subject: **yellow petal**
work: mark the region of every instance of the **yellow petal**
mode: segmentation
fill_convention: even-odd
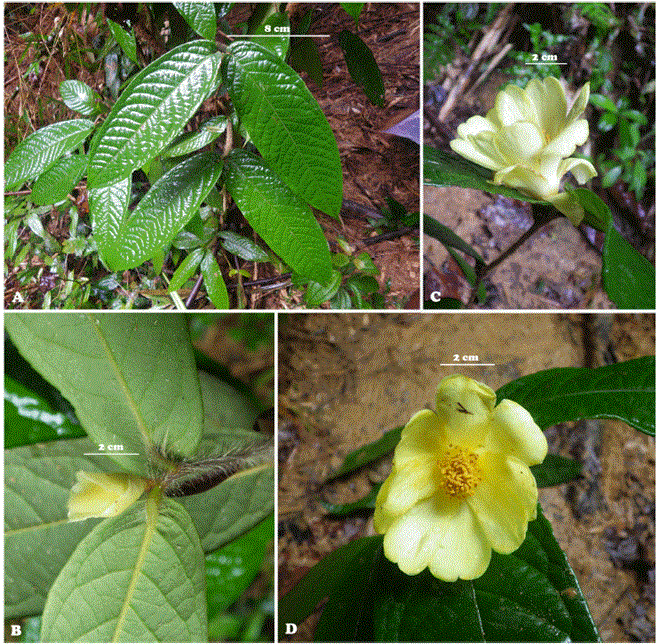
[[[492,423],[485,449],[490,451],[503,453],[516,458],[528,465],[538,464],[542,462],[547,454],[548,447],[546,438],[528,411],[516,402],[504,399],[500,402],[495,409],[492,416]]]
[[[437,388],[436,395],[436,410],[441,423],[447,426],[449,442],[456,445],[466,444],[470,446],[481,440],[484,430],[484,425],[488,420],[494,405],[496,396],[492,389],[483,384],[459,374],[443,378]]]
[[[121,513],[133,504],[145,491],[148,483],[146,479],[133,475],[125,473],[108,474],[79,471],[77,475],[77,481],[72,488],[68,504],[68,517],[70,521],[79,521],[83,519],[115,516]]]
[[[480,461],[484,472],[484,481],[473,495],[466,502],[471,508],[478,520],[482,531],[486,534],[488,540],[494,550],[503,554],[509,554],[518,548],[524,540],[529,520],[535,518],[538,493],[535,479],[527,466],[516,459],[490,454],[483,454]]]
[[[568,218],[574,226],[578,226],[584,217],[585,213],[583,208],[576,199],[566,192],[564,192],[550,196],[546,199],[558,210]]]

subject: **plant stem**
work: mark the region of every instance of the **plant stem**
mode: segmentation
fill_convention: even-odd
[[[469,306],[476,303],[479,286],[484,278],[488,276],[496,267],[514,253],[541,228],[562,214],[553,207],[547,206],[532,205],[533,211],[533,224],[522,236],[497,258],[487,265],[477,262],[475,269],[475,283],[469,300],[467,305]]]

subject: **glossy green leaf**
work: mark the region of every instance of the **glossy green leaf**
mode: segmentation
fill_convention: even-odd
[[[203,38],[212,42],[215,41],[217,27],[216,22],[216,16],[214,4],[207,2],[175,2],[174,6],[193,30]]]
[[[198,210],[203,200],[219,178],[222,168],[221,157],[213,152],[205,152],[184,160],[161,177],[150,189],[132,212],[125,211],[121,222],[111,222],[113,230],[116,224],[118,229],[115,235],[103,235],[104,244],[97,239],[99,251],[104,260],[113,271],[117,271],[135,267],[144,262],[169,243]],[[90,212],[95,204],[91,203]],[[95,236],[98,229],[95,225]]]
[[[539,507],[537,519],[529,524],[527,536],[521,547],[511,555],[494,554],[485,575],[471,581],[444,582],[434,578],[427,569],[418,575],[407,576],[383,556],[382,537],[373,537],[352,542],[324,559],[280,603],[280,620],[298,623],[308,615],[325,595],[330,595],[315,634],[316,641],[500,642],[505,641],[600,641],[576,580]],[[315,582],[320,588],[315,590],[311,582]],[[288,609],[283,614],[282,604]]]
[[[5,374],[4,418],[5,436],[5,448],[9,448],[63,438],[76,438],[85,436],[84,430],[77,424],[71,421],[64,413],[54,411],[50,404],[35,392]]]
[[[274,518],[272,515],[252,529],[223,547],[206,556],[207,594],[210,620],[216,612],[225,611],[245,592],[259,571],[264,561],[268,544],[274,540]]]
[[[126,56],[138,66],[139,62],[137,58],[137,50],[135,34],[133,29],[128,33],[118,24],[109,19],[107,19],[108,26],[113,36]]]
[[[88,200],[89,210],[94,236],[101,259],[105,261],[105,250],[113,247],[120,234],[122,223],[129,215],[128,210],[131,195],[132,183],[131,176],[113,185],[88,190]]]
[[[611,212],[607,205],[593,192],[585,188],[576,188],[569,191],[572,196],[576,198],[585,211],[585,217],[584,222],[601,231],[606,231],[612,218]]]
[[[353,541],[328,555],[312,568],[300,581],[296,586],[280,599],[278,607],[279,639],[283,639],[285,635],[286,623],[299,624],[316,608],[319,603],[333,591],[334,587],[354,561],[367,560],[372,557],[374,552],[382,547],[382,536],[374,536]]]
[[[484,260],[481,256],[470,244],[466,242],[448,227],[443,225],[433,218],[425,214],[424,217],[424,234],[428,235],[439,241],[444,245],[456,248],[471,256],[481,263],[485,264]]]
[[[323,284],[329,281],[332,273],[330,251],[322,229],[309,209],[279,178],[263,160],[243,150],[233,150],[225,159],[223,176],[226,188],[247,220],[273,251],[281,257],[292,269],[308,278]]]
[[[351,77],[356,84],[362,87],[370,101],[379,107],[383,107],[385,90],[381,73],[377,63],[370,49],[360,37],[347,30],[343,30],[340,35],[339,42]]]
[[[333,586],[316,629],[314,640],[318,642],[359,642],[384,641],[379,637],[374,637],[374,618],[377,613],[375,605],[377,599],[376,580],[379,575],[379,561],[382,557],[382,538],[377,537],[372,541],[367,541],[362,550],[340,568],[340,574],[336,580],[332,580]]]
[[[447,152],[424,145],[424,181],[425,185],[448,186],[454,186],[484,191],[495,194],[501,194],[511,198],[534,203],[547,203],[532,198],[512,188],[492,184],[493,171],[477,165],[453,153]]]
[[[58,122],[40,129],[30,135],[20,143],[8,157],[5,162],[4,168],[5,190],[10,191],[34,179],[50,167],[63,155],[75,149],[87,138],[94,126],[92,121],[84,119]]]
[[[592,93],[589,97],[589,102],[590,102],[597,107],[602,110],[606,110],[610,112],[617,113],[618,109],[612,100],[608,97],[603,95]]]
[[[229,309],[229,300],[226,286],[218,263],[214,255],[211,251],[207,251],[201,262],[201,269],[208,298],[217,309]]]
[[[340,272],[333,269],[331,278],[329,282],[326,286],[320,284],[316,282],[310,282],[305,293],[304,300],[308,308],[319,308],[321,304],[329,300],[335,295],[342,283],[342,276]]]
[[[618,308],[627,309],[655,309],[655,270],[652,264],[629,244],[614,227],[613,221],[609,221],[603,251],[603,285],[608,295]]]
[[[69,108],[78,112],[85,116],[89,116],[98,111],[98,106],[101,101],[99,94],[86,84],[80,81],[74,80],[65,80],[59,85],[60,93],[64,102]]]
[[[79,420],[96,445],[122,445],[124,450],[107,455],[128,471],[143,475],[151,474],[147,460],[152,446],[161,446],[180,456],[194,455],[201,437],[202,413],[198,378],[185,318],[179,315],[137,314],[115,315],[63,313],[56,315],[5,315],[5,324],[17,348],[39,373],[53,384],[73,405]]]
[[[220,231],[218,234],[222,240],[222,247],[229,252],[247,261],[263,262],[269,260],[268,254],[257,244],[248,238],[231,231]]]
[[[38,177],[33,186],[30,198],[35,205],[46,205],[55,204],[66,199],[83,175],[87,164],[87,156],[77,154],[58,159],[52,166]]]
[[[252,42],[238,41],[229,46],[229,54],[223,64],[223,79],[236,110],[255,145],[269,164],[294,192],[308,203],[329,215],[337,217],[340,209],[343,191],[342,169],[337,144],[331,129],[321,109],[299,76],[275,54]]]
[[[43,613],[42,642],[104,642],[121,641],[144,642],[202,642],[207,640],[207,621],[203,553],[192,522],[180,504],[167,499],[158,504],[153,496],[144,501],[139,501],[121,515],[106,519],[93,529],[80,543],[52,587]]]
[[[548,454],[541,464],[533,465],[530,468],[539,488],[557,485],[567,482],[575,478],[581,474],[582,466],[580,462],[558,455]]]
[[[204,248],[195,248],[181,263],[177,268],[174,273],[168,287],[168,291],[171,293],[180,289],[181,289],[186,282],[196,271],[201,262],[204,255]]]
[[[162,158],[167,158],[186,155],[198,150],[214,141],[219,136],[226,131],[227,123],[227,118],[223,115],[210,119],[201,125],[197,131],[184,133],[175,139],[170,146],[165,149],[161,155]]]
[[[360,499],[351,503],[337,504],[326,503],[322,501],[322,504],[328,513],[337,516],[345,516],[361,510],[371,510],[375,509],[377,495],[382,484],[376,484],[371,490],[370,492]]]
[[[262,23],[257,26],[252,35],[258,37],[257,44],[268,49],[283,61],[286,61],[287,55],[289,50],[290,32],[290,23],[288,14],[285,12],[277,12],[269,14]]]
[[[586,601],[574,572],[569,565],[567,557],[554,536],[550,523],[538,506],[537,519],[529,524],[528,531],[527,543],[534,537],[543,550],[544,555],[548,558],[547,574],[554,587],[559,593],[561,598],[569,613],[572,622],[571,639],[577,642],[601,642],[600,638]],[[528,558],[528,563],[534,563]]]
[[[337,471],[330,475],[328,481],[332,480],[354,471],[375,460],[393,452],[400,439],[403,426],[400,426],[386,432],[380,439],[361,447],[347,455],[342,464]]]
[[[542,429],[561,422],[594,418],[611,418],[620,420],[647,434],[655,435],[655,356],[649,356],[592,369],[584,368],[558,368],[542,371],[519,378],[498,389],[497,394],[498,401],[504,399],[513,400],[527,409]]]
[[[90,146],[89,156],[88,187],[97,188],[115,184],[129,177],[133,171],[143,166],[160,152],[178,135],[204,99],[215,86],[219,60],[214,43],[206,41],[193,41],[174,48],[149,65],[135,76],[124,90],[100,129],[96,133]]]
[[[37,614],[42,611],[50,587],[80,540],[97,524],[97,519],[72,523],[67,521],[67,506],[70,490],[76,479],[75,474],[78,470],[93,472],[117,469],[110,459],[105,460],[83,456],[99,447],[86,438],[56,441],[11,449],[5,452],[5,485],[4,500],[5,522],[4,562],[5,568],[5,619]]]

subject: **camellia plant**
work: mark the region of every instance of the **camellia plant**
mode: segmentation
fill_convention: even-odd
[[[210,299],[217,308],[229,308],[229,296],[218,259],[220,247],[251,261],[283,261],[299,278],[327,287],[334,275],[329,246],[310,205],[337,219],[342,201],[342,171],[337,144],[326,117],[298,74],[285,63],[289,47],[288,14],[270,11],[256,31],[269,38],[223,39],[223,45],[216,46],[219,16],[213,3],[175,3],[178,12],[201,38],[177,45],[133,75],[106,116],[99,96],[81,81],[67,80],[59,88],[66,105],[87,117],[56,123],[37,130],[18,145],[6,160],[4,172],[6,192],[30,184],[34,204],[58,204],[85,176],[93,236],[101,260],[113,273],[137,267],[149,259],[160,273],[167,251],[173,246],[189,251],[169,281],[170,293],[179,289],[198,272]],[[220,225],[230,206],[229,196],[272,253],[271,257],[261,246]],[[217,98],[221,113],[202,123],[196,131],[183,131],[204,100]],[[136,60],[135,35],[112,23],[112,32],[127,56]],[[147,192],[137,187],[134,173],[140,169],[148,176]],[[223,147],[212,147],[215,140],[224,135]]]
[[[450,147],[459,157],[435,148],[424,147],[424,176],[426,185],[456,186],[481,190],[529,202],[532,207],[534,223],[508,250],[488,265],[470,245],[440,223],[426,220],[428,233],[450,248],[465,252],[475,259],[475,267],[470,277],[474,287],[472,299],[477,297],[481,280],[543,226],[562,213],[576,226],[583,222],[605,233],[603,253],[603,285],[610,298],[621,308],[655,308],[655,274],[652,264],[631,247],[616,229],[609,208],[595,193],[585,188],[571,188],[569,184],[561,185],[566,174],[571,173],[578,184],[583,184],[598,174],[588,159],[570,156],[589,138],[588,120],[581,118],[589,99],[590,83],[584,84],[569,111],[564,87],[555,77],[548,77],[543,82],[535,78],[523,89],[515,85],[508,85],[497,94],[494,107],[484,116],[473,116],[458,127],[456,138],[450,142]]]
[[[261,411],[254,400],[226,382],[197,369],[185,315],[9,314],[4,317],[12,343],[45,381],[40,387],[38,374],[30,370],[28,385],[8,375],[5,381],[5,618],[13,621],[41,614],[40,641],[204,642],[219,637],[216,623],[247,587],[262,564],[274,530],[272,518],[274,491],[272,438],[252,429]],[[71,404],[79,426],[64,412],[56,412],[42,393],[46,390],[60,394]],[[26,364],[15,375],[22,376],[29,369]]]
[[[315,641],[483,642],[520,641],[548,642],[601,641],[584,596],[538,500],[538,488],[567,482],[580,473],[579,462],[549,453],[542,430],[556,423],[592,418],[615,418],[646,434],[655,435],[655,359],[651,356],[598,368],[556,368],[522,377],[494,391],[486,385],[461,375],[446,376],[437,387],[435,410],[426,409],[416,413],[406,425],[389,431],[382,438],[349,454],[330,480],[343,476],[395,450],[391,475],[359,502],[326,507],[335,516],[375,508],[374,527],[378,535],[356,539],[321,560],[279,603],[280,636],[290,633],[327,598],[315,632]]]

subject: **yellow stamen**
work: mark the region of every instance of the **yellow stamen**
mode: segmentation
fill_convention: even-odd
[[[478,464],[478,456],[463,448],[449,444],[447,450],[438,462],[438,468],[440,475],[440,486],[450,497],[465,498],[472,495],[483,478],[481,470]]]

